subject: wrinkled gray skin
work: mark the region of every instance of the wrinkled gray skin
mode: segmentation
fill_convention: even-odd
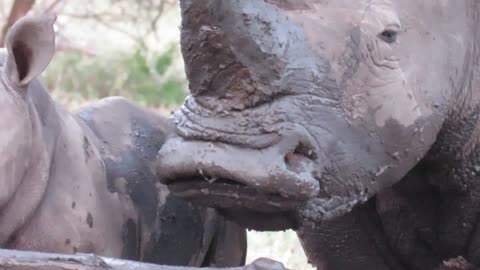
[[[24,17],[14,25],[7,38],[7,51],[1,51],[0,58],[0,153],[0,248],[71,254],[77,252],[169,265],[212,266],[239,266],[244,264],[246,249],[246,231],[231,222],[225,221],[215,210],[193,205],[171,194],[167,187],[157,182],[152,165],[169,129],[166,119],[155,113],[145,110],[122,98],[115,97],[103,99],[73,113],[67,111],[51,99],[46,90],[36,78],[50,62],[54,53],[53,17]]]
[[[160,150],[157,169],[160,181],[169,185],[169,189],[188,200],[219,208],[224,215],[243,225],[260,230],[296,229],[311,263],[322,269],[362,270],[432,269],[446,260],[460,256],[480,267],[480,227],[478,222],[480,199],[479,111],[480,5],[479,0],[436,0],[428,1],[406,0],[266,0],[262,1],[224,0],[182,0],[182,47],[191,94],[182,107],[172,117],[177,131]]]

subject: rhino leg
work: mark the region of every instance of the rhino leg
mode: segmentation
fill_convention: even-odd
[[[204,267],[208,266],[215,267],[232,267],[245,264],[247,249],[247,241],[246,230],[235,223],[227,220],[220,216],[217,223],[217,230],[211,245],[203,263]]]

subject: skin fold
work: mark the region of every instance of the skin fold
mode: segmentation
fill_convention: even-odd
[[[226,217],[246,227],[261,230],[279,230],[290,228],[296,229],[310,262],[320,269],[365,269],[388,270],[434,269],[450,259],[462,257],[473,267],[480,267],[480,233],[478,221],[480,197],[480,158],[478,154],[479,122],[480,2],[473,0],[437,0],[433,1],[391,0],[326,1],[316,0],[267,0],[261,1],[183,0],[181,43],[191,94],[171,118],[176,130],[159,151],[156,168],[159,179],[175,194],[192,202],[217,208]]]
[[[246,252],[246,231],[237,225],[224,219],[213,209],[194,205],[170,193],[166,186],[157,182],[153,165],[157,154],[171,130],[165,118],[153,112],[144,109],[123,98],[115,97],[103,99],[74,112],[69,112],[51,99],[47,91],[37,78],[53,57],[55,49],[55,38],[53,28],[55,17],[24,17],[13,26],[7,37],[6,49],[0,52],[0,157],[0,248],[69,254],[76,253],[92,253],[104,256],[161,264],[191,266],[240,266],[244,264]]]

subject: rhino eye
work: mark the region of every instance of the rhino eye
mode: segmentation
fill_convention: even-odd
[[[397,39],[398,34],[397,31],[391,30],[384,30],[379,36],[382,40],[388,43],[394,43]]]

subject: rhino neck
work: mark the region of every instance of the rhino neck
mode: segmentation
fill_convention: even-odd
[[[461,159],[471,154],[474,149],[480,144],[480,119],[478,116],[480,112],[480,30],[480,2],[473,0],[471,3],[471,8],[467,14],[469,16],[470,36],[464,44],[468,49],[464,55],[463,65],[457,70],[451,72],[451,84],[449,87],[449,92],[445,97],[450,101],[445,103],[446,105],[439,109],[442,115],[443,120],[443,124],[438,133],[436,142],[426,156],[426,160],[441,163],[446,163]]]
[[[13,241],[15,236],[32,217],[40,205],[45,193],[49,179],[52,156],[53,149],[56,137],[54,136],[55,130],[48,124],[54,121],[55,116],[43,109],[47,108],[52,109],[53,103],[47,100],[40,99],[42,94],[47,95],[40,87],[39,82],[35,80],[30,86],[28,90],[29,94],[26,99],[28,108],[27,113],[31,123],[31,142],[30,147],[27,152],[28,156],[23,157],[28,164],[26,171],[23,172],[23,176],[16,190],[14,195],[5,205],[2,209],[0,215],[0,246],[5,246],[9,241]],[[43,102],[41,106],[38,105]]]
[[[364,269],[387,270],[406,270],[410,269],[400,261],[392,248],[386,240],[382,230],[380,221],[377,214],[373,200],[371,200],[367,203],[356,207],[352,212],[337,218],[325,221],[314,226],[302,226],[296,231],[299,237],[310,263],[321,269]]]
[[[422,171],[422,180],[428,188],[431,199],[423,194],[421,206],[425,206],[429,200],[431,205],[424,210],[425,213],[436,213],[430,222],[429,226],[439,233],[430,245],[434,247],[438,254],[442,254],[445,258],[463,255],[470,263],[480,264],[480,242],[477,238],[480,234],[478,214],[477,210],[480,205],[480,140],[480,30],[480,1],[473,0],[469,11],[471,30],[471,39],[464,45],[469,47],[466,53],[463,68],[459,70],[455,81],[452,85],[452,91],[451,102],[446,110],[445,119],[434,144],[423,160],[411,172]],[[412,212],[421,213],[420,207],[413,207]]]
[[[471,4],[471,9],[466,13],[469,20],[470,31],[469,33],[470,37],[464,46],[469,46],[464,58],[464,65],[462,69],[457,72],[461,75],[457,79],[457,83],[453,87],[454,96],[452,99],[454,102],[451,107],[456,113],[451,113],[451,116],[454,117],[460,114],[465,115],[480,104],[480,94],[478,90],[480,89],[480,28],[477,26],[480,25],[480,2],[474,0]]]

